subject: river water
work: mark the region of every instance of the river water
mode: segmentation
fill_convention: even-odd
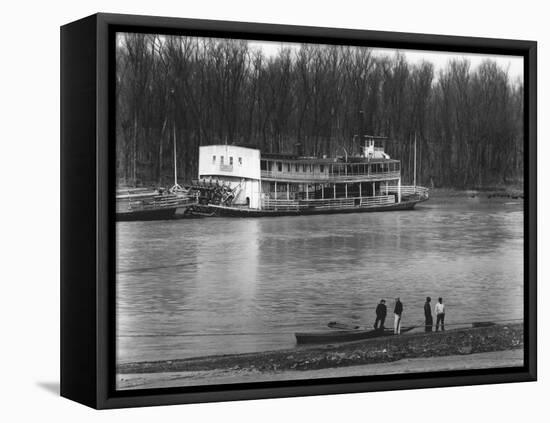
[[[374,323],[376,305],[381,298],[386,298],[389,312],[386,326],[391,326],[394,297],[399,296],[404,304],[403,326],[422,323],[424,298],[430,295],[434,306],[437,297],[442,296],[447,307],[446,324],[482,320],[522,319],[523,315],[523,201],[475,197],[431,198],[412,211],[247,219],[225,218],[186,219],[170,221],[117,223],[117,362],[173,359],[207,355],[257,351],[294,347],[294,331],[326,329],[326,323],[333,320],[370,325]]]

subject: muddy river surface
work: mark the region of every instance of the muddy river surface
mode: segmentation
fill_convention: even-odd
[[[446,321],[450,325],[477,320],[521,319],[523,314],[523,201],[462,196],[433,198],[411,211],[261,218],[211,218],[148,222],[118,222],[116,280],[117,362],[167,359],[288,348],[295,346],[294,331],[321,330],[332,320],[372,325],[375,317],[374,309],[381,298],[386,298],[391,318],[395,296],[399,296],[404,304],[403,326],[419,324],[423,319],[423,304],[426,296],[443,297],[447,308]]]

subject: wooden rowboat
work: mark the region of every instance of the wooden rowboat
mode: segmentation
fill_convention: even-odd
[[[374,338],[393,336],[394,334],[392,329],[378,330],[367,330],[355,329],[353,330],[334,330],[328,331],[308,332],[294,333],[298,344],[307,344],[338,343],[355,341]],[[414,327],[401,328],[401,333],[407,332],[413,329]]]

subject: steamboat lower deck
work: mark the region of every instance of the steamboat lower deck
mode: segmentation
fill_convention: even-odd
[[[398,203],[374,204],[360,204],[350,203],[330,206],[318,204],[286,205],[282,204],[265,209],[253,209],[243,206],[229,206],[215,205],[211,204],[207,205],[197,206],[196,211],[222,217],[260,217],[305,215],[347,213],[374,212],[411,210],[420,202],[425,201],[425,199],[412,199]]]

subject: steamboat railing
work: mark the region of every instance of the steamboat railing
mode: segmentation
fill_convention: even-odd
[[[311,208],[320,209],[338,209],[364,207],[374,207],[394,204],[396,201],[394,194],[369,197],[355,197],[327,199],[293,200],[284,200],[265,198],[262,202],[262,209],[267,210],[303,210]]]
[[[361,181],[365,182],[374,180],[387,179],[397,179],[401,176],[399,171],[383,172],[357,173],[340,174],[334,173],[319,173],[315,172],[311,173],[289,172],[278,172],[261,170],[261,177],[264,179],[269,179],[285,181],[324,182],[344,182]]]
[[[310,208],[321,209],[327,209],[376,207],[398,203],[398,193],[401,192],[401,202],[413,200],[423,201],[429,199],[429,191],[427,188],[418,186],[387,186],[387,195],[384,187],[376,196],[337,198],[315,199],[274,199],[266,196],[262,201],[262,209],[267,210],[294,210],[298,211]]]

